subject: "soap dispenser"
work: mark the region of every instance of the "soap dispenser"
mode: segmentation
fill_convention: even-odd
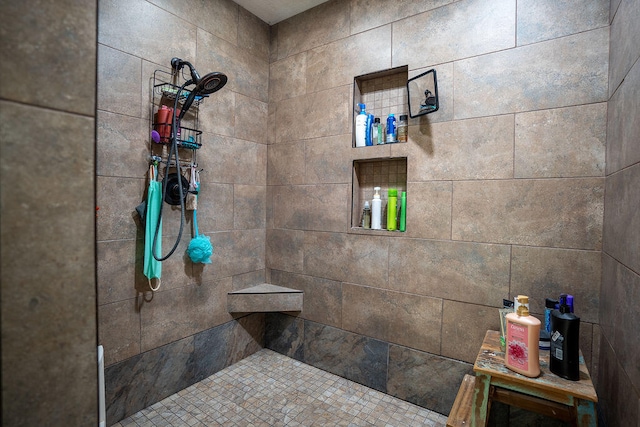
[[[506,315],[507,337],[506,343],[505,364],[508,368],[523,375],[530,377],[536,377],[540,375],[539,348],[540,327],[541,323],[538,319],[530,315],[528,307],[529,301],[527,296],[518,295],[518,300],[519,306],[516,313],[510,313]]]

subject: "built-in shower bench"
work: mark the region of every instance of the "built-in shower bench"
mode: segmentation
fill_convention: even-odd
[[[266,312],[289,312],[302,311],[303,305],[303,291],[265,283],[228,293],[227,300],[228,312],[233,313]]]

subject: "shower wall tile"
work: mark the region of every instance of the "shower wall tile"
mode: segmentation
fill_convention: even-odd
[[[143,304],[140,309],[141,347],[142,351],[147,351],[189,336],[231,320],[226,308],[226,295],[231,289],[231,278],[226,278],[221,280],[199,285],[191,285],[178,288],[154,292],[152,300]]]
[[[519,0],[517,4],[517,45],[524,45],[587,31],[594,29],[609,26],[609,0],[591,0],[581,3],[580,7],[575,7],[575,4],[569,1],[541,0]]]
[[[611,23],[618,9],[621,2],[621,0],[610,0],[609,23]]]
[[[452,182],[442,182],[408,182],[407,195],[406,221],[407,225],[406,236],[411,237],[439,239],[451,239],[451,214],[452,192]]]
[[[206,169],[201,175],[201,180],[209,182],[257,185],[266,185],[267,146],[263,144],[238,139],[215,135],[211,135],[208,146],[198,151],[198,163]]]
[[[495,306],[491,307],[454,301],[443,300],[442,338],[442,348],[441,355],[473,364],[477,356],[487,330],[500,330],[500,322],[498,310]]]
[[[389,345],[389,357],[387,391],[391,395],[408,401],[443,414],[449,413],[455,399],[458,389],[457,385],[461,383],[465,374],[473,374],[472,366],[466,363],[395,345]]]
[[[146,120],[98,110],[97,119],[97,129],[96,172],[98,176],[126,177],[137,178],[149,168],[149,125]]]
[[[97,301],[99,305],[135,298],[138,291],[146,288],[147,280],[143,273],[144,251],[144,242],[141,238],[133,240],[118,240],[97,242]]]
[[[274,228],[280,228],[305,230],[309,221],[309,214],[315,213],[311,206],[312,202],[311,193],[314,186],[291,185],[289,186],[280,186],[274,187],[272,196],[273,202]]]
[[[614,259],[605,254],[604,259],[605,265],[601,295],[601,299],[604,303],[600,310],[603,321],[603,331],[607,339],[616,350],[617,360],[624,369],[631,382],[636,386],[640,383],[640,357],[637,350],[640,345],[640,338],[637,334],[637,330],[628,326],[637,324],[639,316],[636,306],[637,299],[640,295],[640,276],[636,273]]]
[[[615,337],[615,332],[618,309],[618,285],[619,281],[618,276],[624,267],[604,251],[602,254],[602,278],[599,299],[599,325],[602,332],[607,338],[611,345],[616,346]]]
[[[462,242],[440,241],[416,239],[395,239],[390,239],[389,252],[391,256],[389,262],[389,289],[416,294],[491,306],[500,306],[502,298],[508,298],[509,284],[510,250],[508,246]]]
[[[274,62],[270,63],[269,98],[269,102],[276,102],[285,99],[295,97],[306,94],[306,78],[307,56],[306,51]]]
[[[372,28],[377,27],[414,15],[452,3],[455,0],[423,0],[408,2],[392,2],[384,0],[351,0],[351,34],[358,33]]]
[[[346,184],[324,184],[322,185],[288,186],[280,186],[275,189],[273,197],[274,202],[275,228],[291,228],[307,230],[328,231],[346,231],[349,221],[350,187]]]
[[[199,233],[210,233],[216,231],[234,230],[234,203],[235,195],[234,190],[235,186],[231,184],[221,184],[205,182],[204,176],[208,175],[208,168],[201,173],[201,184],[197,202],[197,217]],[[191,218],[191,214],[187,212],[187,218]]]
[[[264,230],[258,229],[253,230],[236,230],[228,232],[221,232],[210,234],[211,242],[214,248],[214,252],[211,258],[212,264],[205,265],[201,275],[203,284],[216,279],[258,270],[265,268],[265,234]]]
[[[332,0],[307,11],[285,20],[277,24],[277,58],[281,59],[348,36],[349,32],[349,1]]]
[[[268,114],[268,108],[267,103],[242,95],[236,94],[235,132],[235,137],[239,139],[247,140],[263,144],[267,144],[265,130],[267,126]]]
[[[267,236],[266,263],[269,268],[283,271],[302,273],[304,266],[304,231],[281,229],[267,229]]]
[[[341,283],[336,281],[278,270],[272,270],[271,275],[271,283],[277,285],[304,291],[303,311],[299,314],[302,318],[338,328],[342,326],[342,313],[343,295]]]
[[[228,366],[238,362],[256,352],[264,348],[265,322],[265,313],[255,313],[248,316],[243,317],[234,322],[233,334],[233,338],[230,344],[228,356]]]
[[[198,66],[202,69],[217,71],[226,74],[229,80],[224,88],[264,102],[268,102],[269,64],[266,60],[254,54],[243,47],[239,47],[215,36],[208,32],[198,29],[197,34],[198,53],[197,60]]]
[[[97,423],[96,332],[95,247],[95,185],[94,162],[95,121],[93,116],[82,116],[8,101],[0,99],[0,244],[2,355],[2,425],[39,425],[45,420],[56,425],[90,425]],[[81,35],[86,19],[92,20],[93,11],[89,7],[85,17],[70,15],[77,20]],[[71,22],[65,27],[70,37],[76,37],[75,23]],[[67,57],[60,57],[61,62],[72,72]],[[5,29],[14,27],[3,25],[0,37],[5,41]],[[51,86],[63,91],[65,85],[53,82]],[[31,11],[24,9],[25,17],[33,16]],[[1,12],[9,11],[3,2]],[[3,73],[3,87],[8,81]],[[48,37],[59,36],[52,32]]]
[[[603,178],[586,178],[584,179],[570,179],[481,181],[454,182],[452,235],[455,240],[460,240],[595,250],[601,249],[604,185]]]
[[[236,275],[232,277],[232,290],[234,291],[243,289],[254,286],[254,285],[266,282],[266,275],[264,269],[259,269],[261,270],[252,271],[245,273]]]
[[[604,245],[604,250],[613,257],[635,271],[640,271],[640,248],[638,244],[640,237],[640,164],[637,164],[613,174],[607,178],[604,203],[605,207],[604,234],[605,238]]]
[[[140,58],[101,44],[98,46],[97,95],[97,110],[107,111],[140,118],[143,106],[140,94],[142,62]]]
[[[408,177],[409,181],[512,178],[513,174],[513,157],[514,119],[513,114],[483,118],[437,123],[431,125],[427,134],[421,126],[409,126],[408,158]]]
[[[268,24],[242,7],[239,7],[239,17],[237,29],[238,37],[238,45],[244,47],[251,53],[268,62],[269,61],[270,37],[270,28]]]
[[[304,320],[298,317],[291,316],[281,313],[265,313],[265,348],[267,348],[300,361],[304,361]]]
[[[567,293],[575,296],[580,317],[583,322],[598,322],[598,313],[600,290],[601,270],[601,251],[584,251],[548,248],[513,246],[512,251],[511,278],[511,296],[521,294],[531,296],[530,303],[530,310],[536,314],[544,314],[544,298],[557,298],[560,293]]]
[[[233,204],[234,229],[256,229],[254,228],[265,229],[266,186],[234,185]]]
[[[352,136],[348,134],[334,136],[307,140],[304,147],[305,151],[304,157],[305,161],[305,181],[307,184],[320,183],[335,183],[350,184],[352,179],[352,162],[350,158],[354,155],[351,146]]]
[[[305,184],[305,144],[302,142],[292,142],[294,143],[273,144],[269,145],[267,151],[268,155],[267,164],[267,181],[269,185]]]
[[[464,0],[398,21],[393,23],[393,66],[409,65],[410,70],[426,66],[484,54],[513,47],[515,30],[515,0],[500,0],[489,2],[478,0]],[[419,40],[429,40],[424,43],[416,42]]]
[[[390,68],[391,64],[391,26],[387,25],[360,34],[335,41],[315,48],[307,52],[306,77],[307,93],[315,92],[352,83],[354,76],[361,75]],[[354,61],[354,52],[367,52],[363,55],[358,55],[358,59]],[[376,47],[372,50],[370,46]]]
[[[635,0],[622,0],[610,26],[611,42],[609,60],[609,95],[613,94],[624,79],[634,64],[637,64],[637,60],[640,56],[640,30],[636,24],[640,19],[640,10]]]
[[[238,5],[230,0],[215,0],[211,1],[191,0],[176,2],[169,0],[148,0],[152,3],[159,7],[176,15],[186,21],[215,35],[235,45],[238,42],[239,34],[238,22],[239,18]],[[181,58],[190,61],[188,58]]]
[[[118,421],[143,409],[187,387],[195,382],[189,362],[193,357],[194,349],[194,337],[188,337],[165,346],[151,350],[113,365],[105,369],[105,385],[107,425],[111,425]]]
[[[236,98],[242,96],[230,90],[225,90],[226,87],[210,95],[199,107],[199,121],[200,129],[204,132],[202,136],[203,152],[211,150],[210,146],[214,138],[211,134],[233,137],[236,131]]]
[[[640,416],[640,397],[625,372],[616,359],[616,353],[607,341],[605,336],[602,337],[600,350],[602,367],[601,372],[605,378],[609,378],[611,380],[606,382],[601,382],[597,389],[597,393],[599,398],[599,407],[604,412],[607,425],[623,426],[636,424]]]
[[[386,392],[386,380],[388,352],[389,345],[381,341],[348,332],[328,326],[305,320],[304,333],[304,362],[311,365],[380,391]]]
[[[338,281],[343,281],[370,286],[383,287],[387,286],[389,243],[389,239],[377,236],[355,235],[340,233],[306,232],[304,236],[304,273],[310,275]]]
[[[515,178],[604,176],[605,159],[607,102],[580,106],[538,111],[516,114],[515,133]]]
[[[351,189],[349,184],[322,184],[309,186],[309,198],[311,202],[307,216],[306,230],[323,231],[346,232],[349,226],[350,214]]]
[[[101,306],[98,312],[98,343],[104,347],[105,366],[109,366],[113,364],[137,355],[141,352],[141,338],[140,315],[136,308],[137,302],[135,297],[127,300],[106,304]]]
[[[180,288],[190,284],[196,283],[197,279],[194,272],[194,265],[186,254],[187,249],[191,238],[189,231],[189,224],[185,223],[182,237],[173,255],[168,259],[162,262],[162,274],[161,289],[166,290]],[[176,231],[176,235],[172,236],[164,236],[162,240],[162,251],[157,249],[158,254],[161,253],[163,257],[167,255],[176,242],[177,234],[179,227],[179,219],[175,221],[166,223],[163,217],[163,232],[170,228]],[[145,278],[137,290],[143,292],[147,292],[151,290],[147,281]],[[152,284],[157,287],[157,282]]]
[[[344,283],[342,287],[343,329],[368,336],[387,342],[403,345],[436,354],[440,352],[442,305],[442,299],[390,291]]]
[[[454,95],[455,115],[457,119],[543,109],[606,101],[607,97],[607,56],[609,40],[608,27],[571,36],[458,61],[454,64],[455,76],[454,85],[456,89]]]
[[[613,173],[640,161],[640,146],[637,142],[640,138],[640,120],[633,120],[634,112],[640,111],[640,62],[636,62],[635,66],[630,71],[612,96],[608,103],[607,138],[607,173]]]
[[[194,336],[194,351],[193,356],[190,361],[193,363],[194,381],[200,381],[225,368],[230,365],[229,349],[233,339],[234,330],[237,324],[234,320],[201,332]]]
[[[145,189],[145,183],[144,179],[110,177],[103,177],[97,176],[97,183],[97,219],[97,237],[98,241],[130,238],[137,235],[139,227],[139,218],[135,208],[144,199]]]
[[[95,112],[96,54],[96,3],[88,4],[71,0],[65,0],[55,3],[44,3],[35,5],[25,2],[2,2],[0,12],[3,16],[1,54],[3,58],[8,58],[0,66],[0,73],[2,80],[0,87],[0,98],[13,101],[93,116]]]
[[[350,106],[352,86],[346,85],[340,87],[293,98],[283,100],[277,103],[276,116],[276,143],[336,135],[348,134],[351,129],[351,106]]]
[[[192,62],[196,56],[196,27],[172,14],[144,0],[134,0],[124,3],[117,0],[99,0],[99,9],[98,42],[102,44],[126,53],[149,60],[158,64],[168,64],[172,57],[178,57]],[[171,47],[171,54],[166,50]]]

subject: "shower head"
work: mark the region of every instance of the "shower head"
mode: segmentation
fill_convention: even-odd
[[[195,84],[195,88],[191,90],[189,95],[185,101],[180,114],[179,119],[182,118],[190,107],[197,96],[205,96],[220,90],[227,82],[227,77],[225,74],[218,72],[212,72],[207,74],[201,78],[193,65],[187,61],[177,58],[173,58],[171,61],[172,68],[177,71],[183,68],[185,65],[189,67],[191,76],[191,80],[187,81],[184,86]]]

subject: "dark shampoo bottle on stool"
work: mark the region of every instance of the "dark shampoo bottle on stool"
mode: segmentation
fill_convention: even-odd
[[[579,363],[579,336],[580,318],[572,313],[569,305],[561,304],[558,310],[553,310],[551,314],[550,360],[549,368],[551,372],[563,378],[575,381],[580,380]]]

